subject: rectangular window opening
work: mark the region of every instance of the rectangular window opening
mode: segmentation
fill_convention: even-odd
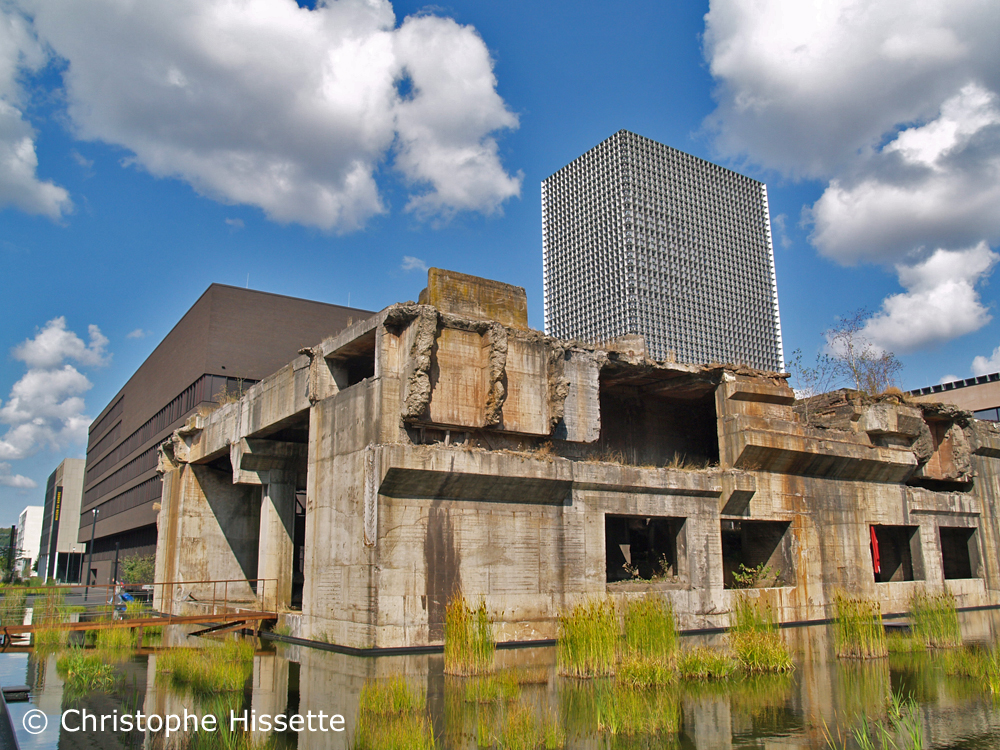
[[[944,579],[963,579],[979,577],[979,555],[977,533],[977,529],[962,527],[939,527]]]
[[[894,582],[920,580],[924,579],[923,563],[917,526],[905,526],[871,525],[870,530],[870,539],[869,546],[872,558],[875,582]]]
[[[606,544],[606,566],[607,582],[637,580],[670,583],[685,583],[688,579],[686,544],[684,530],[685,519],[676,517],[658,517],[605,515]]]
[[[792,537],[788,532],[790,521],[752,521],[723,519],[721,526],[724,585],[726,589],[794,585],[795,577],[790,546]]]

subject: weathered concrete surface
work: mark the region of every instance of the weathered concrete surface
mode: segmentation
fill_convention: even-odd
[[[487,602],[502,641],[555,637],[558,612],[587,597],[610,595],[621,599],[658,593],[671,599],[683,628],[727,626],[737,566],[768,565],[775,575],[752,594],[769,600],[784,622],[829,618],[833,594],[840,589],[878,598],[886,612],[904,611],[914,590],[950,590],[962,607],[1000,604],[997,507],[1000,430],[956,409],[841,391],[798,402],[783,376],[722,365],[700,367],[648,361],[637,344],[604,348],[553,339],[483,315],[494,293],[465,276],[461,284],[441,283],[444,294],[393,306],[309,350],[234,403],[192,420],[162,449],[165,486],[157,565],[157,580],[192,580],[210,573],[286,578],[295,550],[286,519],[295,488],[306,491],[305,576],[299,634],[356,647],[415,646],[442,641],[445,603],[457,592]],[[880,544],[882,567],[874,570],[872,530]],[[275,604],[284,604],[286,588],[278,587]]]

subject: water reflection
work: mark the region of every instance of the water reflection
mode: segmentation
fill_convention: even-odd
[[[499,667],[519,672],[506,686],[471,686],[468,679],[444,676],[441,654],[362,658],[295,646],[262,644],[253,657],[253,670],[243,691],[202,700],[157,676],[157,652],[134,656],[121,666],[122,679],[114,692],[75,698],[68,694],[56,668],[57,655],[0,654],[0,677],[6,685],[25,681],[32,689],[32,703],[11,705],[22,750],[69,750],[87,747],[179,750],[191,746],[194,736],[180,731],[169,738],[151,733],[84,735],[59,729],[59,716],[65,709],[84,707],[95,714],[141,710],[159,716],[250,711],[259,714],[342,714],[346,731],[275,732],[258,727],[245,740],[308,750],[349,749],[359,717],[359,698],[365,682],[401,675],[426,697],[426,710],[439,748],[474,748],[502,743],[505,729],[515,721],[519,732],[564,737],[567,748],[665,747],[708,749],[754,747],[825,748],[829,738],[840,738],[837,746],[854,747],[852,731],[865,716],[869,722],[888,721],[893,693],[914,698],[925,747],[950,748],[1000,747],[1000,709],[980,681],[946,674],[946,652],[898,654],[879,661],[835,660],[827,628],[816,626],[784,630],[783,634],[795,653],[796,669],[791,675],[764,676],[721,683],[683,683],[656,691],[627,691],[607,680],[573,680],[556,675],[554,648],[498,651]],[[961,614],[965,642],[994,643],[1000,635],[1000,611]],[[18,723],[32,706],[45,712],[50,720],[48,731],[32,738]],[[174,646],[204,645],[204,639],[189,639],[183,631],[164,633],[164,643]],[[682,638],[684,646],[718,639]],[[494,700],[480,699],[489,689],[497,692]]]

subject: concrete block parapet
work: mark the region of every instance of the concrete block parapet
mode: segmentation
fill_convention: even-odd
[[[559,340],[520,325],[520,296],[504,301],[502,286],[442,272],[433,275],[420,302],[392,306],[303,351],[302,355],[231,402],[188,422],[160,451],[165,494],[159,520],[157,581],[192,581],[222,575],[246,578],[245,595],[263,606],[297,610],[299,634],[361,649],[441,644],[446,604],[456,594],[486,602],[502,640],[555,638],[559,613],[591,597],[665,596],[672,602],[682,628],[726,627],[735,588],[751,583],[784,623],[829,618],[834,593],[842,589],[881,600],[885,611],[903,611],[914,590],[953,591],[965,607],[1000,604],[996,493],[1000,490],[1000,431],[959,410],[843,391],[797,401],[784,376],[731,365],[699,366],[650,361],[639,346],[618,347]],[[279,582],[261,595],[248,582],[259,577]],[[188,600],[205,595],[191,588]]]

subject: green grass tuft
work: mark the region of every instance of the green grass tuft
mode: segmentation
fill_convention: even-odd
[[[790,653],[777,627],[772,609],[766,602],[741,594],[735,594],[733,613],[735,622],[729,633],[729,643],[742,669],[749,674],[756,674],[786,672],[794,669]]]
[[[426,714],[426,697],[424,693],[411,687],[402,676],[398,675],[384,680],[367,680],[361,689],[359,713],[351,746],[353,750],[433,750],[436,746],[432,728]]]
[[[708,647],[698,647],[681,651],[677,656],[677,672],[681,678],[688,680],[726,679],[736,672],[739,665],[737,661],[731,654]]]
[[[240,640],[227,640],[220,644],[213,644],[202,649],[186,648],[171,649],[157,657],[157,675],[169,680],[174,687],[180,689],[190,689],[196,696],[205,697],[220,693],[233,693],[242,691],[252,671],[254,650],[251,643]]]
[[[445,617],[444,648],[445,674],[470,675],[489,673],[494,669],[495,640],[493,635],[492,622],[484,601],[481,601],[475,610],[471,609],[462,595],[457,593],[447,604]]]
[[[837,647],[837,655],[841,657],[866,659],[886,657],[888,652],[879,602],[861,598],[852,598],[841,592],[836,592],[835,597],[836,618],[835,623],[835,635]]]
[[[614,673],[620,637],[618,618],[614,602],[609,599],[595,599],[577,605],[567,614],[561,616],[557,649],[557,661],[561,674],[577,677],[607,676]]]
[[[961,646],[962,640],[954,596],[948,592],[932,596],[923,592],[918,592],[910,599],[910,610],[912,621],[911,630],[914,637],[928,647],[935,648]]]

